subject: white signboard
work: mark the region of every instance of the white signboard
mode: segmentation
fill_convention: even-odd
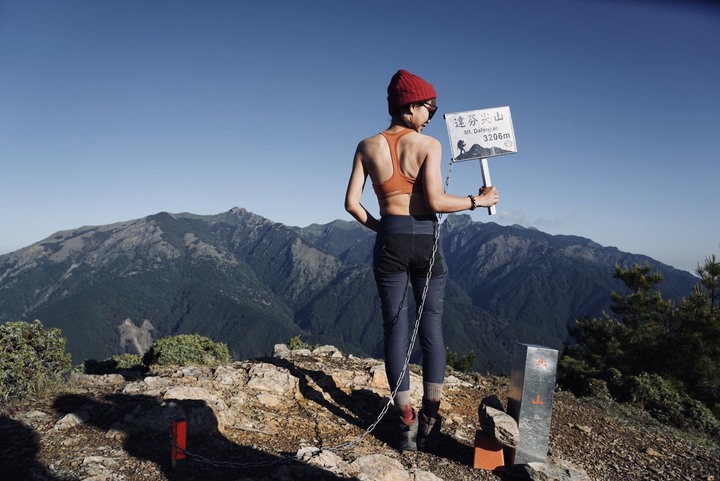
[[[510,110],[508,106],[500,107],[453,113],[444,114],[450,140],[452,162],[480,159],[517,152]]]

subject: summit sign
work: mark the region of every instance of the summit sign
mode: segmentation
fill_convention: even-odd
[[[444,114],[449,137],[453,162],[485,158],[507,154],[516,153],[517,149],[510,110],[508,106]]]

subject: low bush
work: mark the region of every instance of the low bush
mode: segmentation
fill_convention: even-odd
[[[637,376],[631,376],[616,384],[614,394],[620,399],[638,405],[662,422],[682,428],[688,428],[701,430],[713,436],[720,436],[720,422],[714,416],[711,410],[701,402],[693,399],[676,386],[657,374],[643,373]]]
[[[475,363],[475,359],[476,355],[474,351],[470,351],[467,355],[459,358],[457,352],[450,350],[446,345],[446,366],[460,372],[467,373],[471,372]]]
[[[117,362],[117,369],[128,369],[137,370],[143,368],[142,361],[142,356],[137,354],[133,354],[125,353],[127,354],[117,355],[112,357],[111,359]]]
[[[195,334],[184,334],[156,340],[144,355],[141,363],[148,368],[154,367],[196,365],[217,366],[231,361],[227,345],[223,343],[213,341],[205,337]]]
[[[100,375],[117,373],[125,370],[142,371],[147,369],[142,363],[142,356],[135,354],[122,354],[100,361],[89,359],[83,362],[83,369],[86,374],[95,374]]]
[[[70,369],[71,365],[71,355],[65,351],[66,341],[58,328],[45,329],[39,319],[31,323],[23,322],[10,322],[0,325],[0,397],[4,399],[13,398],[20,398],[41,394],[60,383],[62,379],[62,373]]]
[[[288,341],[286,345],[290,350],[294,350],[307,349],[312,350],[316,347],[302,340],[299,335],[295,336]]]

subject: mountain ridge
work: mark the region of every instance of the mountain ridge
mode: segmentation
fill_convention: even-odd
[[[374,233],[356,223],[342,220],[300,228],[277,223],[239,207],[213,215],[157,213],[140,219],[62,231],[22,249],[0,256],[0,322],[39,319],[48,326],[62,328],[75,361],[106,358],[123,352],[134,343],[122,343],[118,327],[129,318],[136,326],[147,321],[156,337],[195,332],[227,343],[236,359],[266,355],[275,343],[300,335],[312,342],[333,344],[352,354],[382,357],[382,322],[371,267]],[[691,292],[695,277],[642,255],[626,253],[579,236],[555,236],[533,229],[472,221],[469,215],[450,215],[441,222],[443,254],[450,271],[446,297],[445,329],[447,347],[461,355],[474,351],[477,369],[506,371],[512,344],[518,340],[560,348],[567,337],[567,329],[578,317],[593,316],[608,308],[610,292],[625,287],[611,276],[615,264],[649,263],[666,276],[661,286],[666,297],[677,299]]]

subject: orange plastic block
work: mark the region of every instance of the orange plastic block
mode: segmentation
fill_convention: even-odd
[[[500,470],[504,469],[504,460],[503,447],[497,441],[487,434],[478,429],[476,432],[474,447],[474,457],[473,466],[475,469],[496,470]]]

